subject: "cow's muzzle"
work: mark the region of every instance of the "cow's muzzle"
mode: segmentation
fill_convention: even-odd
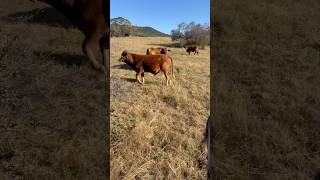
[[[125,60],[125,58],[124,57],[120,57],[119,60],[119,62],[124,62]]]

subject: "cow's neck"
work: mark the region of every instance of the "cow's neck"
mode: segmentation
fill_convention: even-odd
[[[134,59],[133,54],[128,54],[129,57],[127,58],[126,63],[133,68],[135,67],[135,59],[134,61],[135,57]]]

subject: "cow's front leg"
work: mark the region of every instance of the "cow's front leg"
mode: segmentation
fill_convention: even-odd
[[[96,59],[93,52],[95,45],[98,45],[99,40],[98,39],[96,34],[92,34],[92,35],[86,37],[83,42],[82,47],[82,49],[84,53],[88,58],[90,62],[93,67],[104,72],[105,72],[105,67],[100,64],[99,63]]]
[[[141,81],[141,74],[143,73],[139,72],[136,74],[136,77],[137,81],[141,84],[143,84],[143,81]]]

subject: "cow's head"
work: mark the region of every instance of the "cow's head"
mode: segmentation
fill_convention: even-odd
[[[161,54],[166,54],[167,53],[167,49],[165,48],[161,48],[160,51]]]
[[[124,62],[128,60],[128,52],[129,51],[125,50],[121,53],[121,58],[120,56],[119,61]]]
[[[168,54],[166,53],[172,51],[168,48],[161,48],[160,51],[161,54]]]

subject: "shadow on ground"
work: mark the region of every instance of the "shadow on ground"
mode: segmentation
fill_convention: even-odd
[[[182,45],[178,42],[174,42],[176,43],[157,43],[149,44],[147,45],[154,46],[168,47],[175,48],[180,48],[181,46]]]
[[[76,66],[80,66],[88,63],[88,61],[86,57],[84,55],[72,54],[66,52],[62,52],[54,53],[48,51],[44,52],[35,51],[34,54],[35,55],[41,57],[48,57],[47,59],[59,64],[69,67]]]
[[[10,22],[21,22],[33,24],[47,25],[55,27],[73,28],[73,25],[65,16],[55,9],[48,7],[44,7],[46,8],[38,8],[30,11],[20,12],[9,14],[7,18],[4,19]]]
[[[137,82],[137,80],[132,78],[125,78],[121,77],[120,79],[124,80],[128,82],[133,83]]]
[[[132,69],[129,65],[125,64],[119,64],[121,65],[116,65],[112,66],[112,68],[121,69],[128,70],[132,70]]]

